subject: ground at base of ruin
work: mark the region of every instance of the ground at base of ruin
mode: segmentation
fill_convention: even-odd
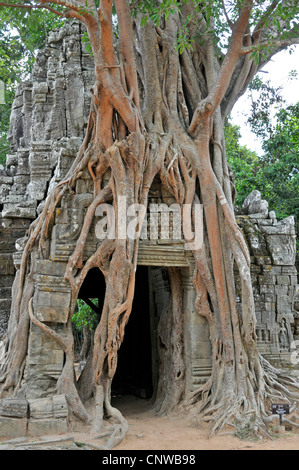
[[[265,438],[257,442],[249,439],[241,439],[232,435],[217,435],[210,438],[208,428],[194,427],[186,417],[176,413],[165,416],[160,416],[155,413],[149,401],[130,395],[115,397],[113,404],[119,408],[129,425],[129,429],[123,441],[113,449],[113,455],[117,455],[117,451],[156,451],[160,450],[179,451],[242,450],[299,450],[299,429],[294,428],[280,433],[277,422],[277,432],[272,439]],[[104,440],[94,439],[94,435],[85,432],[78,431],[56,436],[45,436],[33,439],[29,437],[12,439],[0,438],[0,450],[99,450],[101,444],[104,444]]]
[[[273,430],[277,429],[277,433],[273,439],[263,439],[257,442],[250,440],[244,440],[232,435],[217,435],[210,438],[208,428],[196,427],[192,426],[189,420],[181,415],[157,416],[147,401],[133,396],[119,397],[119,402],[118,406],[129,423],[129,429],[125,438],[114,450],[122,450],[203,450],[299,450],[299,430],[293,427],[292,431],[286,431],[283,433],[279,433],[278,426],[273,425]]]

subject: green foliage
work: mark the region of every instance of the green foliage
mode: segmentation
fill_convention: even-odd
[[[228,120],[224,129],[225,133],[226,151],[229,164],[234,173],[237,194],[236,197],[236,204],[241,206],[244,200],[253,189],[256,189],[257,181],[257,177],[260,161],[258,155],[253,151],[247,148],[247,146],[242,146],[239,141],[241,137],[240,127],[236,125],[232,125]]]
[[[160,26],[162,20],[168,20],[170,16],[175,13],[181,14],[182,7],[184,3],[192,3],[194,8],[193,12],[183,18],[183,22],[182,29],[179,31],[177,41],[177,48],[181,54],[184,49],[192,50],[195,40],[203,41],[203,34],[208,33],[216,46],[223,47],[228,47],[227,37],[230,30],[227,24],[223,19],[222,8],[221,2],[215,2],[211,0],[203,0],[199,3],[198,0],[163,0],[159,3],[152,0],[144,0],[133,4],[135,6],[133,10],[133,15],[142,14],[141,25],[145,26],[148,20],[152,20],[156,26]],[[191,22],[197,26],[197,31],[194,37],[190,37],[189,26]]]
[[[263,155],[258,158],[257,154],[253,159],[248,149],[239,145],[240,131],[238,126],[233,126],[228,122],[225,129],[228,159],[230,165],[235,173],[237,196],[236,201],[237,205],[241,205],[244,199],[252,190],[257,189],[268,202],[271,209],[275,210],[277,217],[281,219],[290,215],[294,215],[298,225],[299,217],[299,196],[298,192],[299,184],[299,103],[284,108],[285,102],[281,95],[282,87],[274,88],[269,81],[264,82],[257,76],[249,86],[252,96],[252,103],[247,119],[253,133],[262,140]],[[297,79],[297,72],[293,71],[288,75],[291,80]]]
[[[85,48],[86,52],[89,52],[92,56],[92,49],[89,37],[87,31],[85,31],[82,36],[82,43],[85,43]]]
[[[88,328],[91,330],[95,329],[95,328],[97,324],[97,316],[95,312],[81,299],[78,299],[74,315],[73,314],[72,321],[73,325],[79,332],[83,332],[83,328]]]
[[[190,20],[190,16],[187,16],[181,30],[179,31],[177,41],[177,48],[179,51],[181,55],[185,49],[188,50],[193,50],[193,44],[195,41],[195,39],[190,37],[188,28],[188,24]]]
[[[24,67],[22,60],[25,51],[24,47],[16,37],[11,37],[8,27],[3,22],[0,32],[0,80],[4,83],[5,89],[5,104],[0,104],[0,163],[5,164],[5,157],[9,150],[9,144],[7,140],[7,135],[9,124],[9,120],[11,107],[14,96],[16,84],[18,82],[23,78]]]
[[[276,211],[279,217],[285,217],[293,214],[298,222],[299,218],[299,122],[299,102],[293,106],[289,106],[285,109],[280,110],[276,115],[277,121],[270,137],[263,142],[263,149],[265,154],[262,160],[262,172],[269,189],[269,196],[268,201]]]
[[[238,126],[233,126],[228,122],[225,129],[226,142],[228,161],[235,175],[237,195],[236,204],[241,205],[246,196],[255,189],[260,191],[262,195],[269,203],[269,207],[276,212],[277,218],[281,219],[290,215],[294,215],[298,223],[299,217],[299,103],[280,110],[276,115],[275,125],[272,126],[270,135],[264,139],[263,144],[264,155],[259,157],[245,146],[239,144],[240,130]]]
[[[251,93],[251,108],[249,111],[248,122],[254,134],[264,139],[271,136],[273,130],[274,114],[281,109],[285,102],[281,94],[283,86],[273,87],[270,80],[265,82],[258,76],[256,76],[249,85],[249,90]]]
[[[5,96],[6,100],[5,104],[0,104],[0,163],[5,167],[6,155],[9,153],[10,147],[9,143],[7,139],[7,135],[9,128],[9,122],[12,102],[14,97],[14,88],[7,86]]]
[[[257,433],[256,424],[254,419],[252,419],[244,425],[243,423],[235,422],[235,430],[234,435],[239,439],[248,441],[255,442],[259,441],[259,437]]]
[[[162,17],[168,20],[170,14],[174,14],[176,11],[180,11],[181,6],[182,2],[175,0],[162,0],[161,3],[155,2],[151,0],[143,0],[143,1],[135,3],[135,7],[133,10],[133,15],[136,17],[138,13],[142,13],[141,25],[144,27],[149,19],[153,21],[156,26],[159,26]]]
[[[231,25],[237,21],[240,11],[244,6],[244,0],[227,1],[201,0],[163,0],[159,1],[151,0],[131,0],[131,7],[135,16],[140,12],[142,16],[141,25],[145,25],[150,18],[159,27],[162,20],[167,20],[173,14],[178,12],[180,15],[184,3],[193,4],[193,13],[185,17],[183,26],[178,36],[177,47],[180,53],[185,49],[192,49],[194,40],[199,39],[199,45],[209,38],[219,50],[219,57],[228,48],[231,35]],[[297,2],[293,0],[283,5],[280,1],[273,10],[273,0],[256,0],[254,3],[249,24],[252,30],[262,24],[267,30],[263,35],[263,44],[259,44],[253,47],[251,57],[257,65],[268,54],[272,52],[273,42],[279,40],[285,41],[299,36],[299,11]],[[190,37],[188,27],[191,22],[198,27],[194,37]]]

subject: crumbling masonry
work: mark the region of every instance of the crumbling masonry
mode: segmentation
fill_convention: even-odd
[[[0,340],[6,331],[12,300],[11,292],[15,273],[19,265],[28,227],[40,212],[47,194],[65,175],[75,157],[83,138],[89,113],[90,89],[93,83],[93,61],[81,40],[81,26],[75,21],[60,30],[53,31],[49,36],[46,48],[38,54],[31,78],[18,87],[12,110],[10,134],[11,154],[7,156],[6,168],[0,171],[0,202],[2,211],[0,233]],[[251,269],[256,308],[258,345],[262,354],[274,364],[291,369],[296,375],[298,370],[295,341],[299,339],[299,324],[297,272],[295,266],[296,250],[294,220],[292,216],[278,222],[273,211],[268,212],[268,203],[262,200],[259,192],[253,191],[245,201],[237,217],[240,226],[244,232],[250,251],[252,263]],[[172,241],[161,238],[154,240],[143,240],[140,245],[138,262],[147,272],[150,333],[152,379],[153,389],[156,382],[158,354],[156,333],[158,321],[170,295],[166,267],[173,266],[181,269],[184,293],[184,357],[187,377],[186,386],[189,391],[208,379],[211,369],[211,350],[207,325],[195,312],[194,301],[192,256],[184,249],[183,240]],[[68,425],[68,411],[64,396],[55,396],[55,385],[63,366],[63,352],[57,344],[37,327],[31,324],[24,385],[21,396],[0,400],[0,435],[12,435],[66,432]],[[34,310],[38,319],[60,329],[66,321],[70,299],[70,288],[64,277],[66,263],[74,248],[83,220],[84,210],[92,198],[92,181],[87,170],[77,182],[75,193],[64,196],[56,214],[49,259],[37,262],[35,278]],[[95,235],[93,224],[85,250],[85,257],[93,253],[100,242]],[[158,203],[161,199],[161,187],[158,181],[151,191],[151,200]],[[95,292],[86,292],[86,296],[93,297]],[[238,279],[235,294],[239,296]]]

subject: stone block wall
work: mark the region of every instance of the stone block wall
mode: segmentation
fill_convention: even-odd
[[[0,333],[0,340],[6,330],[11,304],[11,291],[15,270],[18,265],[28,227],[41,211],[48,191],[66,174],[76,155],[83,138],[88,118],[90,102],[90,88],[93,84],[94,69],[91,55],[85,52],[84,45],[80,40],[83,33],[81,25],[75,21],[69,23],[62,29],[55,30],[49,35],[46,48],[38,53],[30,80],[20,84],[17,90],[11,113],[9,138],[11,151],[6,160],[6,168],[0,168]]]
[[[51,397],[27,400],[20,398],[5,398],[0,400],[0,422],[1,436],[10,437],[16,437],[29,435],[33,437],[37,437],[48,434],[59,434],[67,432],[68,428],[68,406],[64,395],[56,395]]]
[[[296,342],[299,338],[299,315],[298,306],[299,294],[297,272],[295,265],[296,259],[296,238],[294,217],[290,216],[278,222],[273,211],[268,212],[268,202],[261,199],[260,191],[253,191],[245,200],[237,218],[237,222],[244,233],[251,254],[251,272],[257,321],[256,331],[259,349],[263,355],[278,365],[292,367],[297,365],[291,356],[296,348]],[[240,300],[240,287],[237,280],[237,295]]]
[[[0,340],[7,328],[11,305],[11,296],[12,287],[15,275],[15,269],[13,261],[13,254],[16,250],[15,244],[17,239],[23,236],[28,225],[27,221],[23,219],[7,220],[3,219],[0,214]],[[1,174],[0,176],[0,189],[1,187]]]
[[[88,118],[90,101],[90,88],[93,84],[93,62],[80,40],[83,32],[79,24],[73,20],[65,28],[51,32],[46,48],[38,54],[31,79],[19,86],[12,109],[10,134],[11,154],[7,156],[7,168],[0,170],[0,206],[2,211],[0,233],[0,340],[6,329],[11,305],[11,289],[14,277],[26,239],[26,230],[40,212],[48,191],[63,178],[73,161],[81,143]],[[272,361],[280,365],[290,365],[294,342],[299,339],[299,322],[298,311],[299,297],[295,264],[295,232],[293,216],[278,222],[259,192],[252,192],[245,201],[237,216],[238,223],[244,233],[251,255],[251,270],[257,319],[257,335],[260,351]],[[36,267],[34,304],[35,310],[42,321],[54,322],[58,329],[64,326],[69,299],[69,289],[63,278],[65,264],[72,251],[82,223],[82,214],[92,195],[92,186],[90,178],[86,171],[77,183],[75,196],[65,195],[56,213],[56,219],[49,261],[39,261]],[[150,243],[141,245],[139,263],[152,266],[174,265],[188,270],[183,274],[186,304],[184,308],[186,318],[185,339],[188,344],[188,363],[190,388],[203,382],[210,373],[210,347],[206,326],[193,309],[192,274],[188,267],[190,262],[179,245],[166,246],[159,242],[155,245]],[[63,365],[63,355],[60,349],[39,329],[32,325],[29,348],[29,360],[26,369],[26,382],[30,387],[30,399],[45,397],[54,387]],[[93,253],[99,240],[89,236],[86,250]],[[240,304],[240,285],[236,278],[236,294]]]

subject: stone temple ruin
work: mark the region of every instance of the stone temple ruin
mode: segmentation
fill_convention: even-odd
[[[88,119],[90,100],[90,88],[93,83],[93,61],[80,39],[82,35],[81,27],[75,20],[60,30],[53,31],[49,36],[46,48],[38,54],[31,78],[18,87],[12,109],[10,133],[11,154],[7,156],[6,168],[0,171],[0,202],[2,210],[0,232],[0,340],[6,330],[12,301],[11,294],[12,285],[26,239],[26,230],[42,209],[47,194],[66,174],[81,144]],[[148,398],[154,391],[157,381],[158,368],[157,327],[161,313],[167,304],[170,293],[167,267],[171,266],[181,268],[184,293],[184,355],[187,378],[186,386],[189,391],[207,380],[211,371],[211,348],[207,323],[197,315],[194,306],[195,294],[192,283],[193,265],[192,257],[184,248],[183,240],[170,241],[159,237],[155,240],[142,240],[139,249],[135,299],[123,346],[120,351],[119,364],[115,380],[129,391]],[[294,218],[291,216],[278,222],[273,211],[268,212],[268,203],[262,200],[259,192],[255,191],[247,197],[237,217],[239,225],[244,232],[250,251],[252,263],[251,269],[256,308],[258,345],[262,354],[275,365],[292,369],[294,374],[298,374],[296,343],[299,338],[299,299],[295,261],[296,250]],[[63,352],[56,343],[32,323],[28,351],[28,355],[21,397],[0,400],[0,434],[15,435],[65,432],[68,428],[68,412],[65,398],[55,394],[55,386],[63,366]],[[61,328],[66,321],[70,299],[70,287],[63,277],[67,261],[74,248],[83,220],[84,210],[92,198],[92,181],[87,170],[77,182],[75,194],[66,194],[57,210],[49,260],[38,260],[35,277],[34,311],[39,320]],[[103,299],[105,284],[99,270],[90,270],[78,296],[83,299]],[[84,256],[94,252],[99,241],[92,226]],[[162,190],[158,180],[151,190],[152,201],[160,203]],[[132,353],[137,347],[140,352],[140,358]],[[240,288],[236,279],[236,293],[238,297]],[[143,316],[135,314],[142,309]]]

